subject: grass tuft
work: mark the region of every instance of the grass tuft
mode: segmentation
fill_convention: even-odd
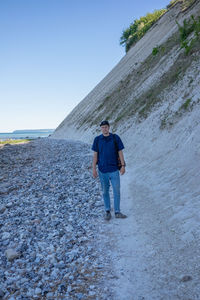
[[[8,144],[12,144],[27,143],[29,142],[33,139],[20,139],[16,140],[12,139],[8,139],[4,141],[0,141],[0,145]]]

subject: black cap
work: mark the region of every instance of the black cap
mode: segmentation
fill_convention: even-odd
[[[105,120],[101,122],[100,126],[106,125],[110,126],[109,122],[106,120]]]

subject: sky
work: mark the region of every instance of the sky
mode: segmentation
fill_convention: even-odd
[[[100,0],[0,0],[0,125],[0,132],[11,132],[15,130],[56,128],[71,111],[111,70],[125,54],[125,49],[119,43],[122,32],[135,20],[157,9],[165,8],[170,0]]]

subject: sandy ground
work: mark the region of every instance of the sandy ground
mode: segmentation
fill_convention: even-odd
[[[109,235],[113,237],[113,265],[117,278],[110,283],[114,290],[115,294],[114,299],[134,300],[147,299],[180,300],[200,299],[200,285],[199,281],[200,275],[200,251],[199,247],[200,239],[199,218],[200,204],[200,188],[199,184],[200,178],[200,162],[199,158],[200,150],[200,126],[198,121],[200,108],[199,106],[184,118],[171,130],[160,131],[157,127],[155,115],[139,126],[132,129],[124,135],[124,142],[125,146],[131,133],[133,143],[127,147],[125,153],[128,165],[127,172],[122,179],[122,211],[129,216],[118,225],[114,219],[109,226]]]
[[[114,247],[112,255],[113,263],[113,268],[115,271],[116,277],[110,284],[114,291],[114,299],[135,300],[146,299],[150,300],[155,299],[180,299],[184,300],[193,299],[199,299],[200,292],[199,275],[199,260],[200,256],[199,243],[199,237],[190,241],[183,241],[177,228],[176,223],[170,224],[169,219],[172,214],[173,208],[170,203],[159,203],[155,206],[156,199],[154,198],[155,194],[152,190],[146,188],[144,184],[133,186],[131,183],[127,194],[127,180],[124,178],[122,191],[122,209],[129,216],[118,225],[114,220],[109,226],[109,235],[113,237],[112,242]]]

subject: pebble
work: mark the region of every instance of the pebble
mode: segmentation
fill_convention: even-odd
[[[93,291],[89,291],[89,296],[95,296],[96,294],[97,293]]]
[[[50,298],[52,298],[54,294],[51,292],[50,292],[46,294],[47,299]]]
[[[9,261],[12,261],[20,256],[20,252],[19,254],[15,249],[7,249],[5,252],[6,256]]]
[[[43,298],[52,299],[87,299],[88,295],[92,298],[104,300],[110,298],[110,288],[107,293],[102,291],[106,286],[105,278],[109,278],[110,271],[106,263],[109,259],[107,255],[107,243],[102,240],[104,230],[106,230],[105,223],[103,219],[104,208],[101,196],[99,181],[92,178],[91,168],[92,158],[91,146],[80,142],[43,138],[34,140],[30,143],[0,148],[0,178],[1,204],[0,208],[1,218],[0,235],[1,233],[0,246],[1,250],[0,254],[1,266],[0,286],[4,287],[0,292],[0,299],[4,289],[6,299],[39,299]]]
[[[5,240],[10,238],[10,233],[8,232],[4,232],[2,235],[2,240]]]
[[[183,282],[187,282],[192,280],[192,276],[188,275],[184,275],[181,279],[180,281]]]
[[[5,293],[0,289],[0,299],[4,297]]]
[[[4,213],[6,209],[6,206],[0,206],[0,213]]]
[[[67,291],[69,294],[72,290],[72,287],[70,286],[68,286]]]
[[[36,295],[41,294],[42,290],[40,288],[36,288],[35,291],[35,293]]]
[[[6,204],[6,208],[10,208],[14,205],[12,204],[14,203],[10,202]]]

